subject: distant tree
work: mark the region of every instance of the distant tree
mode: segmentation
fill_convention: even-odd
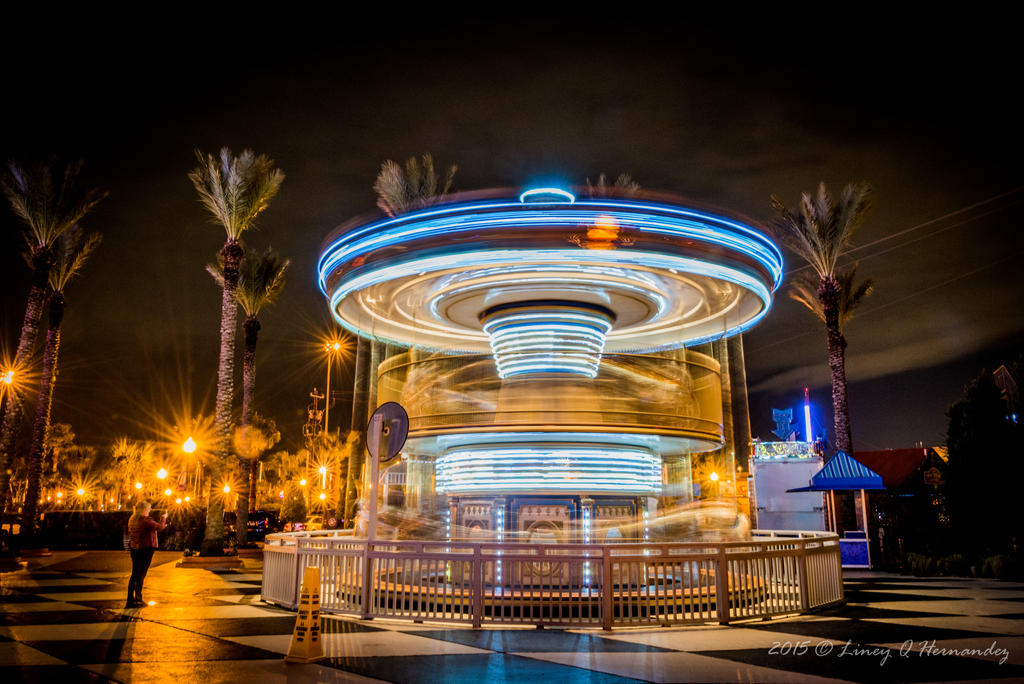
[[[236,296],[241,262],[244,252],[239,240],[242,234],[252,227],[257,217],[269,204],[280,188],[284,175],[268,157],[246,150],[235,157],[228,148],[222,148],[218,157],[196,151],[199,164],[189,175],[202,203],[225,232],[226,240],[219,253],[223,264],[222,307],[220,329],[220,346],[215,421],[217,444],[213,454],[205,533],[200,555],[219,555],[223,553],[223,500],[218,492],[216,478],[231,460],[232,412],[234,393],[234,359],[238,304]]]
[[[281,514],[281,520],[284,522],[302,522],[306,520],[307,516],[307,509],[305,499],[306,494],[304,488],[300,486],[295,482],[291,482],[284,488],[285,496],[282,503]]]
[[[418,160],[414,156],[406,160],[404,167],[391,160],[386,160],[383,164],[373,187],[377,194],[377,206],[389,216],[394,216],[434,204],[444,197],[450,190],[457,166],[453,165],[448,168],[443,178],[435,172],[432,156],[427,152]]]
[[[48,163],[37,162],[26,165],[11,162],[0,176],[0,188],[16,214],[25,225],[24,238],[28,247],[28,257],[32,270],[32,279],[17,348],[12,364],[15,374],[28,370],[30,357],[37,338],[43,310],[49,290],[49,274],[55,259],[53,247],[57,239],[84,217],[106,196],[105,192],[78,184],[82,161],[73,162],[61,167],[52,161]],[[5,508],[15,444],[23,415],[22,403],[8,391],[5,396],[0,435],[0,511]]]
[[[871,283],[854,284],[855,268],[844,272],[838,268],[838,260],[870,208],[870,187],[866,184],[847,184],[837,203],[822,182],[815,193],[804,193],[797,208],[790,210],[778,197],[772,196],[771,201],[779,216],[774,225],[776,238],[809,264],[817,278],[796,280],[793,297],[814,311],[825,323],[832,389],[834,429],[837,449],[853,454],[853,447],[847,393],[845,362],[846,339],[842,331],[843,323],[848,320],[857,304],[870,292]]]
[[[588,176],[586,180],[588,196],[592,197],[617,196],[634,196],[641,188],[640,184],[634,180],[629,174],[622,173],[616,178],[614,182],[609,182],[605,174],[601,172],[593,184]]]
[[[53,391],[56,383],[58,358],[61,341],[63,319],[67,303],[65,293],[68,284],[80,271],[101,240],[101,236],[96,233],[87,235],[76,225],[58,239],[55,262],[49,273],[50,294],[48,300],[49,319],[41,371],[39,392],[28,462],[26,495],[22,514],[21,535],[29,539],[35,535],[43,459],[46,437],[49,430]]]
[[[1019,550],[1024,530],[1019,501],[1020,484],[1024,479],[1024,462],[1020,457],[1021,446],[1024,442],[1024,424],[1021,417],[1024,410],[1019,393],[1004,393],[997,385],[992,373],[984,370],[965,387],[962,398],[951,406],[948,412],[947,442],[949,463],[945,478],[951,520],[957,545],[977,557],[989,554],[1004,554]],[[1014,378],[1020,378],[1024,365],[1023,356],[1009,370]]]

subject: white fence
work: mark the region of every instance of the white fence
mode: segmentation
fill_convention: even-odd
[[[797,613],[843,601],[839,543],[836,534],[817,532],[755,532],[751,540],[735,542],[584,544],[523,544],[417,541],[367,541],[328,531],[268,535],[264,551],[262,600],[293,609],[297,606],[300,579],[306,566],[320,567],[322,612],[357,616],[453,622],[605,627],[633,625],[717,622]]]

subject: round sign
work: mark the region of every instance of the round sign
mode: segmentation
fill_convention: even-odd
[[[385,463],[396,457],[404,445],[408,435],[409,421],[408,414],[402,406],[395,402],[386,402],[377,408],[369,422],[366,435],[366,442],[369,453],[381,463]],[[387,443],[387,453],[379,453],[380,441],[386,437]]]
[[[335,527],[337,523],[337,519],[332,517],[328,519],[328,525],[331,527]]]

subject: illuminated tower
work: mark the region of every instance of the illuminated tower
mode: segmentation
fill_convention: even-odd
[[[567,541],[644,534],[644,518],[660,497],[687,498],[690,455],[721,448],[723,436],[721,367],[714,359],[686,348],[739,333],[765,316],[782,273],[781,254],[766,236],[739,221],[670,203],[614,198],[577,199],[562,189],[537,189],[515,196],[463,199],[385,220],[343,228],[327,240],[318,265],[320,284],[336,320],[352,332],[410,349],[381,363],[378,369],[378,401],[399,400],[410,414],[410,435],[405,449],[407,506],[437,512],[461,534],[520,533],[527,537]]]

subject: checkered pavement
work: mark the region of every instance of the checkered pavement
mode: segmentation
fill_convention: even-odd
[[[218,572],[173,567],[178,554],[157,554],[143,596],[153,604],[138,610],[123,609],[130,569],[116,556],[118,568],[104,569],[95,552],[59,553],[44,564],[34,562],[30,569],[0,575],[0,682],[37,681],[204,682],[497,682],[534,680],[548,682],[728,682],[901,681],[1024,680],[1024,584],[988,580],[904,577],[879,573],[847,574],[847,605],[811,615],[720,625],[599,630],[488,628],[324,617],[322,633],[326,659],[316,664],[284,664],[295,614],[260,602],[260,567],[252,560],[245,569]]]

